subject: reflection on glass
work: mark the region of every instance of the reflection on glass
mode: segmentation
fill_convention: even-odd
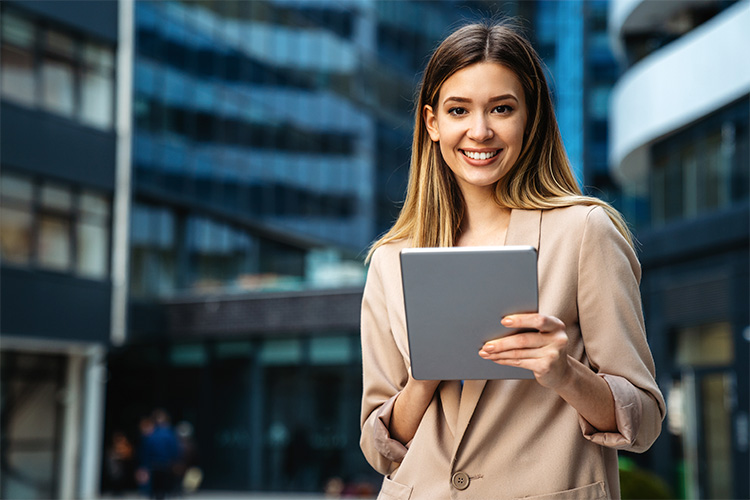
[[[30,178],[3,173],[0,177],[0,195],[4,201],[12,200],[28,202],[32,201],[33,192],[33,188]]]
[[[62,114],[66,116],[72,116],[74,112],[74,67],[70,62],[46,57],[43,62],[41,70],[42,84],[42,103],[44,107],[50,111]]]
[[[29,209],[18,209],[5,206],[0,206],[0,259],[4,262],[10,262],[22,264],[27,263],[30,258],[31,249],[32,217]]]
[[[67,212],[72,208],[72,194],[70,190],[64,187],[47,183],[41,188],[41,205],[47,208],[56,209]]]
[[[731,327],[730,323],[717,323],[715,324],[703,325],[681,329],[678,333],[677,340],[677,349],[676,356],[678,366],[725,366],[733,363],[734,353]]]
[[[81,275],[92,278],[106,278],[108,269],[108,248],[109,231],[107,225],[93,224],[79,221],[77,235],[77,270]]]
[[[33,194],[33,187],[29,178],[4,173],[0,178],[0,258],[5,262],[10,262],[18,264],[25,264],[29,262],[31,257],[33,219],[31,206]]]
[[[313,365],[329,365],[346,364],[352,362],[351,349],[351,338],[346,336],[339,337],[315,337],[310,339],[310,360]]]
[[[262,346],[260,353],[260,360],[263,365],[296,365],[302,361],[302,345],[300,339],[280,339],[278,340],[266,340]]]
[[[15,45],[19,47],[30,48],[33,46],[34,36],[34,27],[32,23],[21,17],[3,11],[2,20],[2,41]]]
[[[101,129],[107,129],[112,127],[113,121],[113,81],[111,77],[96,72],[92,70],[85,70],[82,76],[81,99],[81,119],[83,122]]]
[[[52,215],[44,215],[39,217],[37,257],[39,264],[44,267],[55,270],[66,270],[70,268],[71,264],[70,225],[69,221],[64,218]]]
[[[58,31],[49,30],[45,34],[45,48],[47,52],[62,56],[68,58],[73,58],[75,55],[75,43],[72,38]]]
[[[109,217],[109,205],[108,198],[105,196],[88,192],[81,193],[79,200],[79,208],[83,213],[105,217]]]
[[[29,50],[11,46],[3,45],[0,57],[1,64],[0,69],[0,85],[3,97],[27,105],[33,105],[35,96],[35,88],[33,55]]]
[[[714,373],[704,377],[701,383],[703,419],[703,435],[705,446],[705,476],[704,498],[715,499],[721,499],[732,498],[732,454],[730,393],[731,389],[731,380],[729,374],[723,373]]]
[[[34,36],[34,25],[22,18],[4,12],[2,18],[2,53],[0,57],[0,85],[3,97],[28,105],[33,104],[35,91],[34,82],[33,44]]]

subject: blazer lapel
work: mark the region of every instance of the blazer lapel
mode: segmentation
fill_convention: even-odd
[[[539,248],[542,210],[526,210],[514,209],[511,214],[509,225],[506,235],[505,246],[518,245],[525,245],[532,246],[538,250]]]
[[[440,389],[440,399],[447,425],[452,436],[456,437],[457,428],[456,428],[459,410],[459,403],[462,390],[460,381],[455,380],[441,382]]]
[[[527,210],[513,209],[506,235],[505,246],[533,246],[538,251],[539,247],[542,210]],[[455,437],[453,453],[454,458],[458,449],[487,382],[486,380],[465,380],[461,394],[458,407],[458,414],[455,429],[451,428]],[[448,397],[443,399],[444,408],[446,412],[446,418],[450,427],[453,422],[452,418],[455,414],[450,411],[455,411],[455,406],[447,404]]]

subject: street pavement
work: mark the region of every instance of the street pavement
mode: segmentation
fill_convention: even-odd
[[[266,492],[237,492],[215,491],[200,491],[180,496],[170,496],[168,500],[329,500],[342,497],[327,496],[322,493],[288,493]],[[105,495],[96,500],[148,500],[144,496],[134,493],[130,493],[123,496],[115,497]]]

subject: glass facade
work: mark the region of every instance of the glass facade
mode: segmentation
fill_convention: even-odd
[[[487,8],[486,2],[181,2],[141,1],[136,3],[133,156],[135,208],[132,220],[133,256],[131,267],[134,294],[143,297],[208,291],[330,286],[362,284],[365,271],[353,272],[370,242],[392,224],[405,189],[411,133],[411,103],[416,80],[430,50],[456,20],[463,7]],[[166,234],[155,234],[148,211],[164,222]],[[325,255],[325,271],[319,270],[320,255]]]
[[[535,36],[540,52],[549,72],[547,76],[553,95],[556,115],[565,147],[579,186],[584,184],[584,150],[585,134],[581,133],[584,121],[584,80],[586,60],[584,56],[585,22],[583,0],[572,0],[560,2],[535,1]]]
[[[521,13],[531,20],[533,43],[543,60],[547,70],[547,76],[564,145],[576,178],[583,191],[600,198],[620,208],[621,198],[619,188],[610,176],[607,163],[609,96],[617,76],[617,65],[609,45],[607,30],[607,11],[609,2],[605,0],[573,0],[561,2],[540,1],[520,3]]]
[[[653,166],[650,177],[651,227],[657,227],[671,222],[693,218],[750,200],[750,101],[746,98],[717,112],[695,124],[655,144],[652,149]]]
[[[371,142],[372,119],[348,97],[358,67],[356,45],[318,26],[296,27],[273,24],[263,18],[264,11],[239,3],[236,16],[191,3],[139,2],[136,6],[137,60],[135,78],[135,132],[134,153],[136,191],[153,189],[185,199],[190,203],[198,201],[233,218],[359,250],[367,244],[372,235]],[[344,93],[337,93],[332,81],[341,81]]]
[[[750,197],[750,101],[745,97],[652,144],[649,149],[651,166],[645,185],[624,186],[627,196],[623,209],[627,220],[639,230],[658,229],[677,222],[690,220],[719,212],[723,209],[747,203]]]

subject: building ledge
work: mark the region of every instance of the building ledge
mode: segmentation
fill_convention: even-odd
[[[340,289],[291,292],[252,293],[171,299],[157,303],[131,304],[132,340],[144,340],[158,336],[165,336],[172,339],[221,338],[245,338],[291,334],[310,334],[335,331],[358,331],[360,326],[360,310],[363,291],[361,287]],[[144,321],[147,316],[150,320]]]

